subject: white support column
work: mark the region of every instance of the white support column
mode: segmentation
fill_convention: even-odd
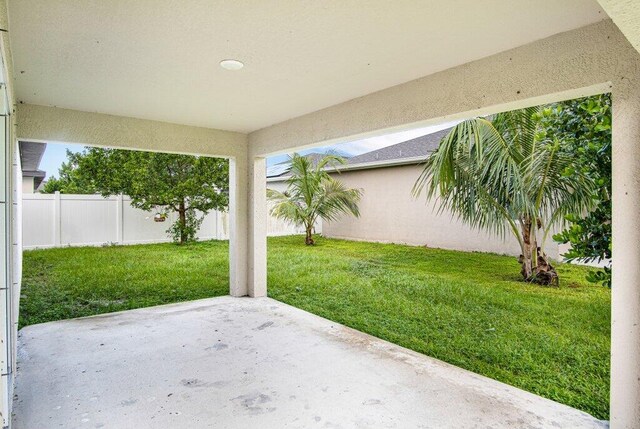
[[[249,177],[250,184],[248,199],[249,216],[248,220],[249,240],[248,248],[249,252],[248,281],[248,294],[252,297],[261,297],[267,295],[267,243],[266,239],[267,235],[266,190],[266,159],[261,157],[257,157],[249,160],[251,173]]]
[[[248,295],[247,280],[248,254],[247,223],[248,225],[247,206],[248,180],[246,156],[229,159],[229,234],[230,288],[230,295],[237,297]]]
[[[230,296],[248,296],[255,297],[266,296],[266,160],[262,158],[235,158],[230,161],[230,194],[229,213],[230,249]]]
[[[614,264],[612,284],[611,380],[611,428],[615,429],[640,427],[640,229],[638,225],[638,216],[640,212],[640,84],[627,80],[613,86],[613,198],[612,202],[613,214],[613,256]]]

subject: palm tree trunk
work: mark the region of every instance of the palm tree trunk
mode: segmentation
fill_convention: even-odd
[[[313,229],[313,225],[306,225],[305,228],[306,232],[305,243],[307,245],[314,245],[315,243],[312,236]]]
[[[518,261],[521,263],[521,273],[526,281],[538,283],[538,284],[559,286],[559,278],[555,269],[551,264],[541,248],[537,247],[536,230],[540,228],[540,222],[533,226],[531,218],[522,219],[523,253]]]
[[[530,281],[533,277],[533,271],[534,267],[533,262],[533,258],[534,254],[532,245],[531,228],[531,222],[530,218],[525,218],[521,223],[522,228],[523,246],[523,253],[520,258],[521,268],[521,273],[526,281]]]
[[[536,276],[535,281],[540,284],[547,285],[555,286],[559,286],[559,278],[557,273],[554,267],[550,263],[547,257],[541,249],[538,249],[537,263],[536,268]]]

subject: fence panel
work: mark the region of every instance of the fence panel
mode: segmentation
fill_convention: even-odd
[[[165,231],[177,219],[177,214],[171,213],[164,222],[154,222],[154,212],[148,212],[132,207],[130,198],[126,196],[115,196],[104,198],[98,195],[57,194],[23,194],[22,203],[23,235],[23,249],[68,246],[92,246],[112,243],[123,244],[136,244],[172,241]],[[205,217],[197,235],[200,240],[229,239],[228,215],[226,212],[211,211]],[[301,233],[301,229],[269,217],[268,222],[268,235],[283,235]]]
[[[135,208],[130,205],[130,199],[127,197],[123,197],[123,242],[127,244],[152,243],[152,242],[171,241],[166,232],[167,228],[172,224],[176,217],[172,212],[164,222],[155,222],[153,218],[156,213],[148,212]]]
[[[25,248],[34,247],[54,247],[55,224],[54,219],[54,195],[35,195],[23,194],[22,206],[23,224],[22,232],[23,244]]]
[[[60,200],[60,217],[59,221],[60,235],[60,245],[99,245],[105,243],[118,242],[117,229],[117,197],[104,198],[96,195],[63,195]]]

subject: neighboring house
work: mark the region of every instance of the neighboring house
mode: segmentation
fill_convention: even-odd
[[[414,199],[412,189],[423,168],[424,160],[437,149],[442,138],[448,133],[449,129],[440,131],[349,158],[346,165],[340,167],[336,175],[348,187],[364,189],[363,196],[359,204],[360,218],[344,215],[335,222],[324,222],[316,229],[328,237],[367,241],[399,243],[465,251],[475,251],[514,255],[520,255],[520,249],[516,240],[509,233],[503,239],[487,232],[473,229],[460,221],[448,210],[440,211],[437,203],[428,201],[424,195]],[[279,190],[286,188],[287,170],[282,168],[270,170],[279,175],[268,177],[268,187]],[[550,238],[544,248],[550,257],[557,260],[564,251]]]
[[[32,194],[41,189],[44,185],[44,180],[46,176],[46,172],[38,168],[46,148],[46,143],[22,141],[19,144],[20,157],[22,176],[22,192],[25,194]]]

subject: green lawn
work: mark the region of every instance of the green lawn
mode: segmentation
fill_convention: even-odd
[[[488,254],[459,252],[415,247],[354,242],[319,238],[315,247],[305,247],[300,236],[269,238],[269,295],[276,299],[439,359],[583,410],[599,418],[608,419],[610,326],[610,291],[584,281],[585,268],[560,264],[561,287],[557,289],[529,285],[519,281],[519,268],[514,258]],[[65,248],[25,252],[23,296],[20,319],[21,325],[226,294],[228,290],[227,243],[211,241],[183,247],[166,244],[96,248]]]
[[[72,247],[25,251],[23,258],[23,281],[19,320],[21,326],[50,321],[198,299],[228,294],[229,289],[228,262],[228,243],[224,241],[210,241],[182,247],[171,244],[154,244],[126,246],[90,247]]]

